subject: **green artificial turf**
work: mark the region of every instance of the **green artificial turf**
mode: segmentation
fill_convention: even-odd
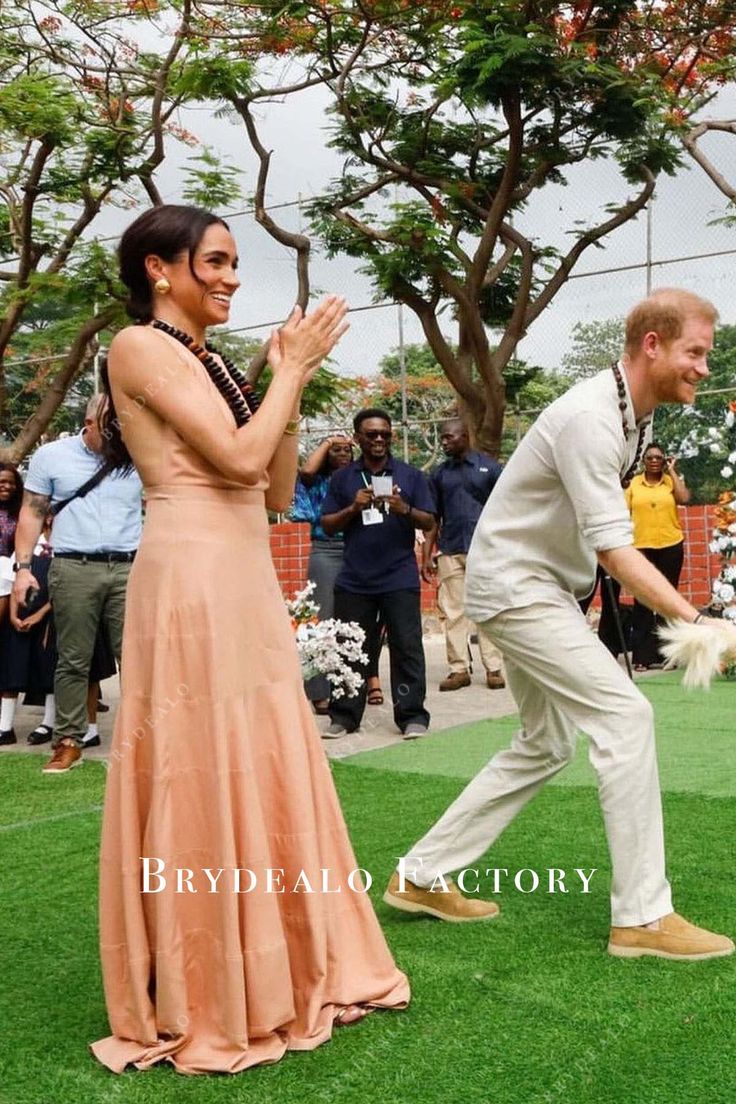
[[[340,1030],[326,1046],[236,1076],[182,1077],[167,1067],[115,1077],[91,1059],[85,1044],[108,1033],[97,957],[96,868],[104,768],[90,761],[65,778],[43,778],[38,757],[10,753],[0,756],[0,892],[5,920],[0,961],[0,1102],[6,1104],[177,1104],[245,1101],[255,1104],[624,1104],[733,1104],[735,1073],[736,958],[693,964],[615,960],[604,954],[608,922],[608,858],[595,790],[582,784],[545,790],[501,837],[485,865],[510,869],[597,868],[589,895],[501,892],[502,917],[487,924],[458,926],[399,914],[384,905],[379,897],[393,863],[456,795],[463,782],[457,770],[437,771],[437,749],[431,738],[396,750],[414,755],[424,749],[429,770],[375,767],[385,751],[334,764],[334,773],[359,860],[374,876],[373,900],[394,955],[411,978],[414,999],[408,1012],[374,1015],[358,1026]],[[703,793],[664,793],[669,865],[678,909],[722,931],[736,929],[736,885],[733,874],[736,797],[715,795],[735,759],[724,738],[720,755],[704,753],[727,723],[729,686],[693,700],[666,678],[645,687],[657,704],[661,746],[698,759]],[[451,741],[451,767],[475,745],[458,729],[433,741]],[[688,771],[673,766],[672,778],[687,781]]]
[[[736,796],[736,682],[716,680],[709,691],[683,691],[680,674],[673,672],[640,680],[639,685],[655,707],[658,752],[662,788],[671,791],[722,796]],[[344,761],[372,768],[425,774],[430,773],[467,780],[474,776],[493,754],[508,745],[519,724],[517,717],[509,716],[460,726],[429,735],[421,740],[402,743],[376,751],[359,753]],[[595,776],[587,757],[587,740],[581,736],[575,760],[549,784],[561,786],[595,786]]]

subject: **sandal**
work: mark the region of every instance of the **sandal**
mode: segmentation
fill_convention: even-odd
[[[341,1008],[334,1017],[334,1024],[337,1026],[351,1026],[358,1023],[373,1011],[372,1007],[367,1007],[362,1005],[352,1004]]]
[[[380,687],[375,687],[368,690],[367,699],[367,703],[370,705],[375,705],[379,706],[384,704],[384,698],[382,690]]]

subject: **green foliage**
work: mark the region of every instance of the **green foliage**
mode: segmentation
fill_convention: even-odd
[[[622,317],[605,320],[596,320],[590,323],[582,322],[575,323],[571,335],[572,346],[562,359],[562,373],[574,382],[595,374],[619,359],[624,343],[624,321]]]
[[[67,82],[44,75],[21,73],[0,88],[0,131],[27,140],[38,141],[53,147],[69,142],[73,138],[75,125],[79,122],[80,106],[78,98],[74,96]]]
[[[5,374],[7,401],[4,417],[0,423],[0,433],[7,441],[15,438],[34,411],[82,326],[104,305],[108,305],[112,296],[118,296],[119,310],[107,335],[101,334],[101,341],[109,340],[113,330],[125,324],[121,287],[109,278],[116,265],[112,253],[97,242],[89,242],[81,246],[65,271],[51,276],[43,272],[32,274],[28,289],[29,300],[22,319],[6,351]],[[81,424],[85,404],[93,389],[92,353],[92,348],[82,359],[63,404],[58,409],[46,431],[52,436],[78,428]],[[11,284],[0,291],[0,314],[20,292]]]
[[[500,455],[500,459],[508,459],[516,446],[544,408],[566,391],[572,382],[562,374],[549,371],[514,359],[507,367],[504,373],[507,405],[507,415],[505,420]]]
[[[182,188],[182,196],[187,202],[212,210],[222,210],[232,205],[243,197],[239,180],[241,174],[237,168],[224,162],[212,149],[205,147],[201,152],[188,158],[184,174],[185,181]]]
[[[333,415],[351,401],[349,397],[355,393],[357,385],[355,380],[340,376],[324,364],[317,372],[304,391],[302,399],[302,415],[311,418]],[[213,333],[212,342],[219,350],[227,354],[237,366],[246,372],[250,362],[261,349],[262,343],[259,339],[228,332],[224,330]],[[267,366],[261,374],[257,388],[259,395],[265,395],[272,378],[271,369]]]
[[[8,447],[24,428],[23,449],[33,446],[32,434],[69,428],[89,390],[88,368],[92,350],[77,342],[81,330],[122,296],[112,274],[118,267],[108,250],[93,241],[93,225],[104,204],[136,206],[162,155],[169,134],[191,144],[193,138],[169,120],[185,92],[175,90],[176,59],[168,73],[161,56],[136,48],[137,22],[145,20],[148,41],[152,25],[167,36],[171,30],[170,15],[179,4],[163,5],[154,0],[108,0],[103,3],[68,3],[64,0],[49,0],[39,7],[33,0],[14,0],[0,19],[0,172],[4,182],[0,199],[0,253],[7,276],[0,284],[0,428]],[[232,169],[220,167],[207,149],[190,168],[189,197],[226,205],[237,193]],[[53,395],[63,395],[57,374],[71,348],[78,350],[64,377],[71,380],[67,409],[59,407],[51,422],[32,420],[54,379]],[[231,88],[240,87],[246,63],[238,67],[220,65],[221,77],[226,68]],[[123,323],[122,308],[112,326]],[[46,401],[44,420],[52,414]],[[184,52],[185,35],[178,44]]]
[[[442,460],[438,431],[441,420],[459,413],[458,399],[428,344],[410,344],[404,347],[403,361],[406,379],[409,456],[411,462],[425,469]],[[569,381],[558,375],[515,359],[504,370],[507,408],[514,413],[508,420],[502,443],[501,455],[506,458],[539,412],[569,386]],[[403,416],[401,386],[401,357],[397,348],[381,359],[379,375],[365,380],[360,405],[380,405],[390,413],[396,426],[400,428]],[[397,450],[403,437],[401,429],[396,428]]]
[[[503,333],[504,358],[511,359],[515,343],[543,309],[551,281],[564,263],[565,274],[580,254],[563,257],[542,240],[522,239],[515,218],[549,185],[566,184],[573,165],[606,157],[637,190],[627,203],[611,207],[604,196],[592,196],[588,211],[570,227],[571,246],[597,244],[612,214],[624,222],[638,213],[653,176],[676,171],[682,159],[681,132],[688,119],[709,97],[713,80],[726,74],[734,24],[729,11],[712,6],[661,6],[624,0],[576,5],[495,0],[471,5],[370,3],[368,45],[345,62],[333,107],[332,147],[345,155],[344,173],[311,208],[312,225],[330,255],[344,253],[361,260],[379,295],[395,297],[420,313],[450,308],[466,335],[481,323]],[[505,366],[491,359],[481,341],[462,342],[475,350],[475,364],[454,367],[482,385],[474,415],[478,425],[500,424],[498,373]],[[694,59],[693,44],[711,29],[720,34],[718,50]],[[482,282],[472,265],[487,240],[492,277]],[[334,57],[348,38],[337,14],[330,33]],[[517,255],[497,264],[512,238]],[[497,207],[506,228],[489,216]],[[386,184],[395,192],[386,203]]]
[[[234,61],[226,56],[201,55],[179,67],[173,78],[172,85],[173,94],[182,96],[187,99],[202,101],[218,101],[235,99],[248,94],[252,86],[254,68],[251,62],[246,60]]]

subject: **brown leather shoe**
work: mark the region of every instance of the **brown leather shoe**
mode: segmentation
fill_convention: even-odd
[[[439,691],[443,692],[448,691],[453,691],[471,685],[471,679],[468,671],[462,672],[452,672],[444,679],[439,684]]]
[[[51,758],[47,764],[42,768],[42,773],[53,774],[59,774],[67,772],[81,763],[82,759],[82,753],[81,749],[72,744],[61,743],[54,750]]]
[[[628,927],[611,927],[608,953],[617,957],[631,958],[645,956],[653,956],[673,960],[691,961],[731,955],[735,949],[734,942],[729,938],[695,926],[676,913],[672,913],[661,918],[658,929],[650,929],[642,926]]]
[[[501,911],[496,903],[480,899],[473,899],[463,896],[455,884],[447,881],[448,891],[423,889],[404,879],[404,890],[400,890],[400,881],[398,872],[394,870],[383,897],[384,902],[397,909],[413,913],[425,913],[443,920],[456,923],[489,920],[495,918]]]
[[[488,672],[486,676],[486,684],[489,689],[505,689],[506,683],[500,670],[491,672]]]

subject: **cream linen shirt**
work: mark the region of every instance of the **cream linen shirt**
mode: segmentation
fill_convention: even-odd
[[[633,528],[620,480],[634,460],[640,429],[645,428],[645,444],[651,437],[651,415],[636,423],[625,370],[619,365],[626,390],[625,418],[630,431],[624,436],[616,382],[611,368],[575,385],[542,413],[511,456],[480,516],[469,550],[466,567],[466,614],[478,624],[509,608],[527,606],[561,590],[581,599],[589,594],[594,586],[598,552],[633,545]]]

